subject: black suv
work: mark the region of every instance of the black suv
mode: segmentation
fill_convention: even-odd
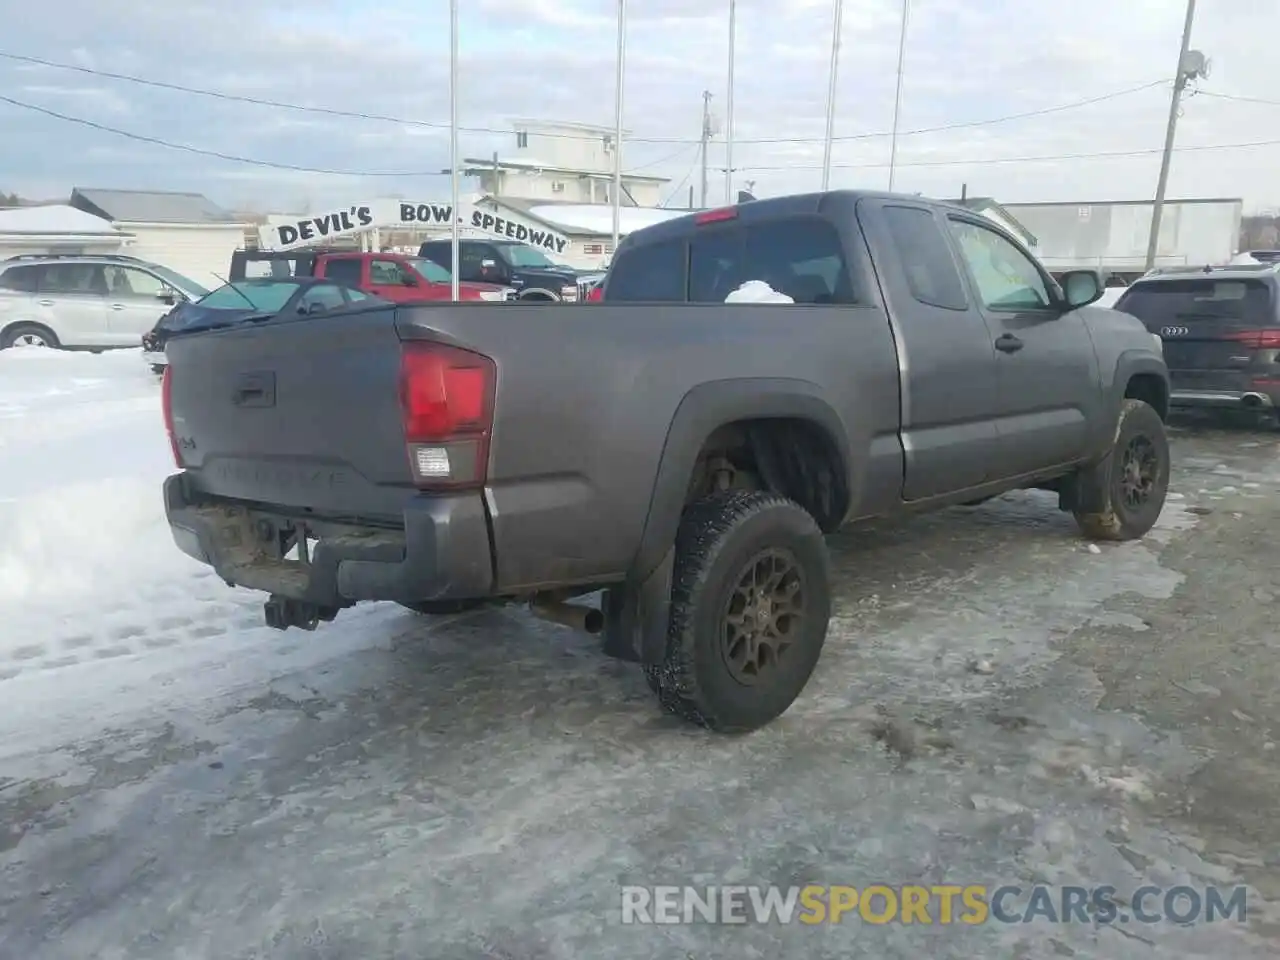
[[[1172,385],[1171,405],[1233,408],[1275,414],[1280,408],[1280,263],[1196,268],[1166,268],[1152,271],[1128,287],[1114,307],[1140,319],[1150,331],[1161,338]]]
[[[460,281],[494,283],[516,288],[520,301],[582,302],[592,285],[589,276],[566,266],[554,263],[535,247],[516,241],[459,239],[460,267],[458,275]],[[432,261],[447,269],[452,270],[451,239],[427,241],[421,245],[418,256]]]

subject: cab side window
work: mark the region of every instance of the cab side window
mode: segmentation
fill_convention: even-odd
[[[410,284],[405,272],[399,264],[394,261],[374,259],[370,264],[370,284],[381,286],[409,286]]]
[[[969,308],[963,282],[947,240],[933,211],[925,208],[889,205],[882,209],[900,268],[913,298],[923,304],[949,310],[964,311]]]
[[[1015,245],[997,232],[966,220],[949,218],[949,225],[984,306],[992,310],[1048,309],[1053,302],[1043,275],[1032,259]]]

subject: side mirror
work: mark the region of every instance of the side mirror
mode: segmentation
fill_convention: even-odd
[[[406,270],[401,272],[402,284],[408,287],[419,287],[419,280],[414,274]]]
[[[1084,269],[1070,271],[1062,274],[1061,285],[1067,309],[1074,309],[1086,306],[1096,301],[1102,296],[1105,289],[1101,273],[1095,270]]]
[[[157,299],[162,303],[170,306],[174,306],[181,302],[184,302],[186,298],[178,290],[167,288],[157,295]]]

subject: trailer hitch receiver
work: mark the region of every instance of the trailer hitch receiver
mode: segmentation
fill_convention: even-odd
[[[279,630],[286,630],[293,626],[309,631],[315,630],[320,622],[332,622],[338,613],[338,607],[323,606],[276,595],[272,595],[264,605],[265,622],[268,627]]]

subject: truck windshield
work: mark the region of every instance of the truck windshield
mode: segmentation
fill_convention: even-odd
[[[297,290],[298,284],[285,282],[236,282],[227,284],[215,290],[200,300],[199,305],[206,308],[243,310],[247,308],[257,311],[279,311]]]
[[[435,283],[451,283],[451,274],[449,270],[431,260],[419,257],[420,258],[406,258],[409,264],[428,281]]]
[[[509,264],[516,267],[537,268],[559,268],[557,264],[536,248],[521,244],[504,244],[499,246],[501,254]]]

